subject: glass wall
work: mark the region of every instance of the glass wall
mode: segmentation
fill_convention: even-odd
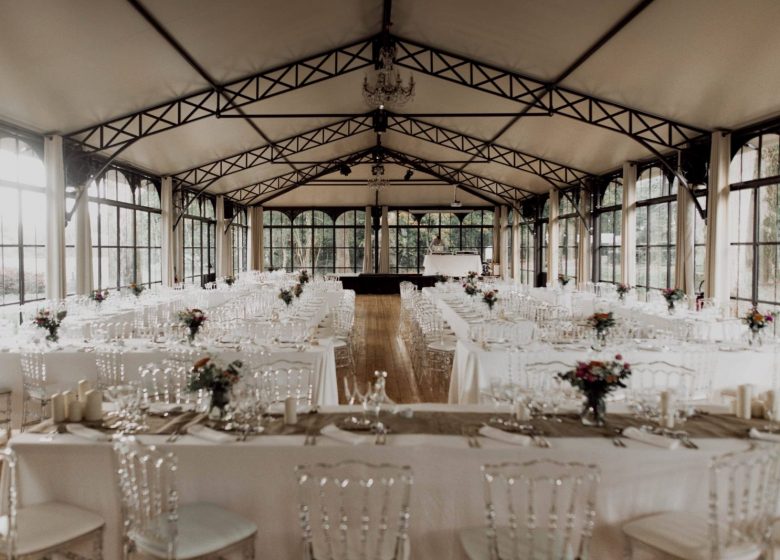
[[[596,203],[596,224],[597,230],[596,237],[598,256],[598,266],[597,277],[599,282],[619,283],[621,276],[621,242],[623,185],[621,178],[614,178],[608,184]]]
[[[183,218],[184,230],[184,280],[190,283],[201,284],[210,280],[215,273],[216,252],[215,247],[215,234],[216,224],[214,200],[209,197],[201,196],[188,204]]]
[[[264,230],[263,234],[264,254],[264,270],[284,270],[289,272],[293,270],[293,258],[291,220],[285,213],[275,210],[267,210],[263,212]]]
[[[348,210],[337,217],[335,224],[335,272],[345,273],[362,271],[364,254],[365,226],[366,217],[364,210]]]
[[[637,239],[636,248],[637,270],[637,293],[646,294],[647,290],[668,288],[674,285],[676,249],[676,186],[659,166],[653,166],[642,171],[637,180]]]
[[[17,304],[45,298],[45,265],[46,261],[45,240],[45,172],[41,156],[29,143],[14,135],[4,135],[0,132],[0,211],[0,261],[2,265],[0,280],[0,305]]]
[[[534,222],[521,222],[519,225],[519,237],[520,245],[519,254],[520,264],[519,269],[520,274],[519,281],[523,284],[534,286],[536,281],[535,260],[535,249]]]
[[[558,265],[558,271],[559,275],[564,275],[576,281],[577,271],[577,258],[579,239],[579,216],[576,211],[575,207],[571,200],[562,191],[559,195],[559,213],[558,222],[559,226]],[[569,195],[576,201],[579,199],[573,193]]]
[[[246,210],[234,208],[235,215],[230,226],[231,243],[232,253],[232,263],[233,275],[248,270],[248,234],[249,230]]]
[[[131,183],[131,179],[123,172],[113,169],[106,172],[98,182],[91,185],[88,191],[93,252],[93,284],[96,289],[117,289],[134,283],[148,285],[162,282],[161,256],[161,215],[159,194],[154,184],[146,180]]]
[[[405,210],[389,211],[388,218],[390,237],[389,248],[389,271],[393,273],[419,273],[424,255],[427,250],[427,245],[421,250],[419,226],[414,216]]]
[[[733,311],[741,314],[753,305],[774,306],[780,304],[780,274],[778,270],[780,259],[780,160],[778,152],[780,137],[777,133],[769,133],[754,137],[742,143],[731,162],[730,171],[731,194],[730,198],[729,225],[730,248],[729,265],[731,272],[731,298]]]

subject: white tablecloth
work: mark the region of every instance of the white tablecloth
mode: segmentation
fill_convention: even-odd
[[[429,254],[424,257],[424,274],[430,276],[439,274],[448,276],[463,277],[467,276],[468,272],[473,271],[481,275],[482,271],[482,264],[479,255],[459,255],[437,254]]]
[[[336,462],[349,459],[410,465],[413,470],[410,533],[413,559],[463,559],[456,531],[466,527],[484,527],[485,514],[480,468],[481,464],[549,458],[595,464],[601,468],[602,481],[597,500],[597,512],[590,558],[602,560],[622,560],[624,547],[619,526],[630,519],[664,510],[690,510],[707,512],[707,464],[713,455],[747,448],[747,441],[730,439],[697,439],[700,449],[668,451],[629,441],[626,449],[614,447],[608,438],[552,438],[553,449],[521,448],[481,438],[482,449],[470,449],[462,436],[389,435],[386,446],[348,446],[320,436],[316,446],[303,446],[303,436],[263,436],[241,443],[218,445],[185,436],[168,445],[163,436],[142,436],[140,440],[174,452],[178,456],[177,487],[181,504],[202,501],[219,504],[253,520],[259,527],[256,544],[260,558],[292,559],[301,557],[301,532],[298,524],[297,491],[293,470],[296,465],[317,462]],[[47,443],[40,435],[24,434],[13,439],[11,444],[19,456],[19,479],[22,505],[54,500],[72,504],[97,512],[106,520],[105,558],[120,558],[120,511],[110,444],[89,442],[70,435],[59,435]]]

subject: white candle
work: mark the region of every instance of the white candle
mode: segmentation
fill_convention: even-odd
[[[673,428],[675,421],[675,412],[673,402],[673,393],[667,390],[665,390],[660,392],[660,411],[661,421],[666,428]]]
[[[63,422],[67,419],[66,404],[66,400],[63,394],[58,393],[53,395],[51,400],[52,406],[52,417],[54,422],[57,423]]]
[[[745,419],[751,419],[752,405],[752,385],[748,384],[745,384],[738,386],[737,399],[737,413],[740,418]]]
[[[522,422],[529,420],[529,412],[527,407],[525,401],[521,399],[517,399],[514,403],[514,415],[516,420]]]
[[[297,423],[297,399],[291,396],[286,398],[285,402],[284,419],[285,424],[291,425]]]
[[[91,390],[86,392],[84,404],[84,419],[91,422],[101,421],[102,417],[102,392],[97,390]]]
[[[772,390],[767,391],[766,398],[765,409],[770,414],[766,414],[767,418],[771,417],[772,422],[776,422],[780,420],[780,416],[778,416],[778,412],[780,412],[780,402],[778,402],[778,396],[776,390],[772,389]]]
[[[73,401],[68,407],[68,421],[73,422],[80,422],[83,417],[83,404],[78,401]]]
[[[91,385],[89,381],[84,379],[78,381],[78,400],[84,403],[86,399],[86,393],[91,389]]]
[[[76,395],[74,392],[68,390],[63,392],[62,395],[65,401],[65,416],[68,417],[69,413],[69,408],[71,404],[77,400]]]

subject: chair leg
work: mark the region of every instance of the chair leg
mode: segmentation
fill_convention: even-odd
[[[104,528],[101,527],[96,533],[93,538],[93,542],[92,557],[93,560],[103,560],[103,538]]]
[[[631,538],[625,537],[624,560],[633,560],[633,544]]]

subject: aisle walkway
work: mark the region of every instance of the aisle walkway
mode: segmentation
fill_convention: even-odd
[[[364,345],[356,353],[356,368],[359,381],[366,381],[375,370],[383,370],[388,372],[387,392],[391,399],[399,403],[416,403],[422,400],[413,372],[410,359],[402,340],[398,336],[400,297],[396,295],[357,295],[356,300],[355,330],[362,336]],[[344,402],[343,389],[343,381],[339,375],[339,391],[341,402]],[[445,394],[439,398],[426,400],[445,401]]]

